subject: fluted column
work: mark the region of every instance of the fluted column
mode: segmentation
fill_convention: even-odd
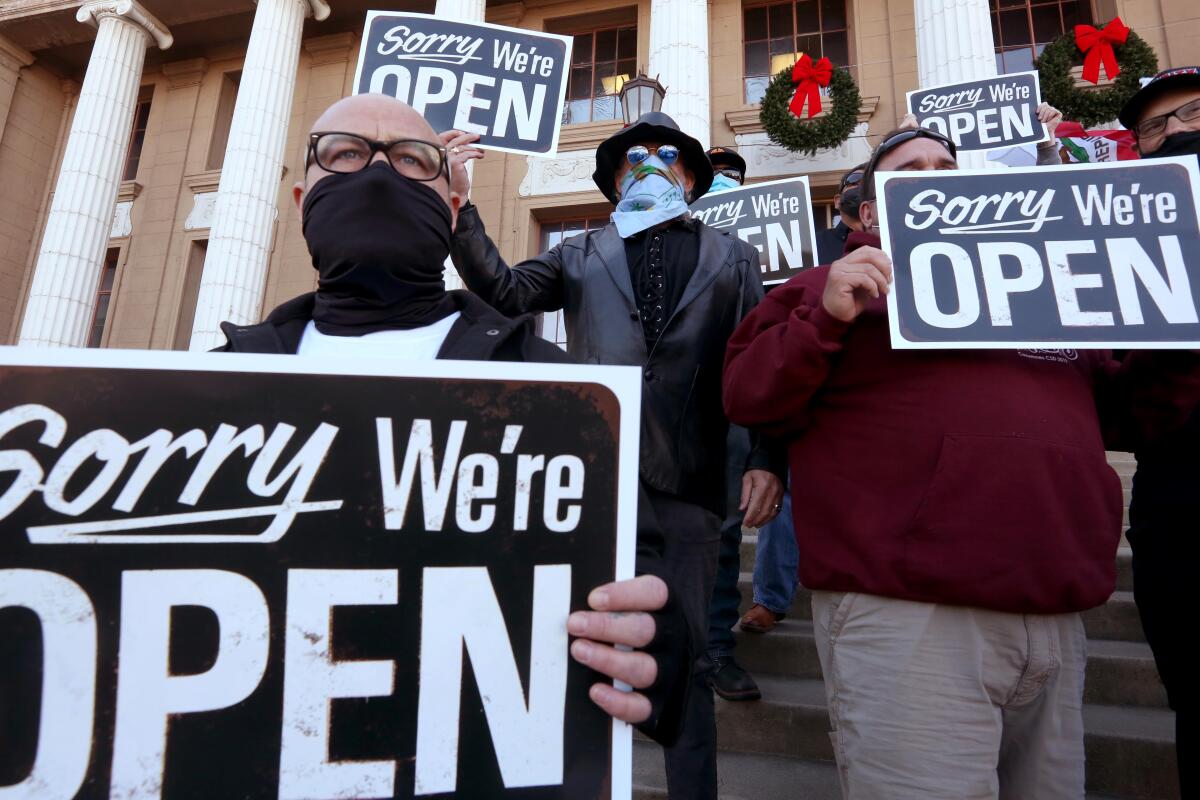
[[[77,105],[33,277],[19,339],[21,346],[84,346],[129,143],[147,46],[154,44],[166,50],[172,43],[171,33],[136,1],[118,0],[108,2],[87,2],[78,9],[77,20],[97,26],[97,35]]]
[[[310,15],[321,21],[331,13],[325,0],[259,0],[243,69],[220,180],[193,327],[190,350],[208,350],[224,342],[218,326],[223,321],[245,324],[257,321],[260,314],[271,248],[289,119],[292,107],[304,19]]]
[[[923,87],[988,78],[997,74],[988,0],[914,0],[919,85]],[[987,164],[983,153],[968,153],[959,156],[959,166],[979,168]]]
[[[648,74],[659,79],[667,90],[662,109],[678,123],[681,130],[699,140],[703,147],[708,148],[711,136],[709,61],[708,0],[651,0],[651,18]]]

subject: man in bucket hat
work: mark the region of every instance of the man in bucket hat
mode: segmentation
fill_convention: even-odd
[[[758,253],[753,247],[690,218],[687,205],[709,190],[714,173],[702,146],[665,114],[652,111],[599,145],[593,181],[616,207],[607,226],[565,240],[549,251],[510,267],[503,261],[470,201],[460,210],[450,256],[468,288],[506,315],[565,310],[569,353],[581,362],[644,367],[640,471],[652,505],[665,531],[667,568],[690,625],[697,652],[704,649],[708,606],[715,577],[721,521],[725,513],[725,443],[728,424],[722,409],[720,383],[726,343],[734,328],[763,297]],[[715,725],[712,692],[706,685],[707,659],[701,658],[695,669],[681,738],[666,753],[668,791],[672,798],[699,800],[716,797]],[[741,499],[747,525],[758,526],[778,514],[783,460],[756,441],[747,461]],[[470,185],[463,163],[484,154],[470,145],[476,137],[451,130],[442,135],[455,165],[454,189],[465,197]]]

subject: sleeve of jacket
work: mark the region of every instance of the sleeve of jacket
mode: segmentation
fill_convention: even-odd
[[[782,480],[786,480],[787,470],[787,450],[785,442],[752,430],[750,434],[751,447],[746,461],[745,470],[764,470],[772,472]],[[757,249],[747,244],[739,242],[742,251],[738,261],[742,272],[742,296],[739,305],[738,323],[742,321],[762,302],[764,295],[762,280],[761,263]]]
[[[636,727],[644,734],[663,745],[670,745],[677,739],[682,727],[685,702],[691,678],[692,667],[699,652],[692,638],[687,618],[674,595],[674,588],[664,560],[664,539],[661,527],[643,488],[639,487],[637,554],[636,571],[638,575],[651,574],[660,577],[668,586],[668,603],[652,615],[655,620],[655,638],[642,650],[656,659],[657,673],[655,683],[642,692],[651,702],[651,717]]]
[[[1158,444],[1185,425],[1200,403],[1200,352],[1186,350],[1130,351],[1121,359],[1107,358],[1101,363],[1097,389],[1097,400],[1106,446],[1110,450],[1135,451]]]
[[[476,207],[469,204],[460,211],[451,243],[451,259],[467,287],[493,307],[509,317],[525,313],[553,311],[563,308],[562,244],[558,245],[545,253],[510,267],[502,259],[496,246],[488,236]]]
[[[809,402],[828,377],[833,358],[841,351],[843,338],[850,325],[829,315],[821,304],[826,268],[817,268],[800,275],[770,293],[737,327],[727,347],[723,383],[724,408],[730,421],[780,439],[791,438],[807,426]]]

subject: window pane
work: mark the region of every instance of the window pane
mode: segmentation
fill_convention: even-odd
[[[577,65],[591,63],[593,59],[593,34],[586,34],[576,35],[574,38],[572,62]]]
[[[637,33],[635,27],[620,29],[618,36],[618,57],[622,59],[636,59],[637,51]]]
[[[994,12],[990,14],[991,20],[993,41],[994,45],[997,49],[1001,48],[1003,44],[998,25],[998,15]]]
[[[591,99],[570,100],[567,105],[567,118],[564,124],[570,124],[581,123],[590,121]]]
[[[820,58],[821,54],[821,38],[819,34],[814,34],[801,35],[797,37],[796,48],[796,53],[807,53],[814,61]]]
[[[1078,24],[1090,24],[1092,20],[1090,10],[1084,0],[1065,0],[1062,3],[1062,8],[1064,31],[1073,30],[1074,26]]]
[[[92,334],[89,343],[89,347],[99,347],[105,325],[110,302],[110,295],[104,294],[98,297],[95,312]]]
[[[610,120],[615,119],[619,116],[617,95],[608,95],[594,99],[592,105],[592,121]]]
[[[767,10],[764,6],[745,10],[744,15],[744,28],[743,35],[745,41],[768,39],[767,22]]]
[[[1008,48],[1016,45],[1031,44],[1027,9],[1020,9],[1015,11],[1000,12],[1000,25],[1004,46]]]
[[[1063,33],[1057,5],[1049,5],[1047,6],[1036,6],[1031,9],[1034,37],[1034,42],[1045,43],[1051,42]]]
[[[1005,51],[1004,56],[1005,72],[1014,72],[1029,71],[1033,69],[1033,49],[1026,47]]]
[[[831,34],[827,34],[822,37],[823,48],[822,55],[830,59],[834,66],[847,66],[849,61],[847,33],[844,31]]]
[[[846,10],[847,0],[821,0],[821,22],[823,31],[845,28],[847,24],[847,14]]]
[[[770,43],[770,53],[772,56],[781,55],[791,55],[794,51],[794,41],[792,37],[788,36],[789,37],[772,39]]]
[[[1024,7],[1028,5],[1028,0],[998,0],[998,4],[999,8]]]
[[[111,292],[114,284],[116,268],[112,267],[106,265],[106,266],[102,273],[100,286],[99,290],[102,292]]]
[[[603,60],[615,60],[617,56],[617,29],[608,29],[610,30],[600,31],[595,34],[596,52],[596,58],[598,61]]]
[[[613,86],[613,79],[615,75],[615,63],[611,62],[605,63],[596,63],[592,85],[591,97],[600,96],[608,93],[608,89],[605,85],[605,78],[609,86]]]
[[[820,31],[820,24],[817,0],[799,0],[796,4],[796,32],[801,33]]]
[[[767,86],[770,81],[770,77],[749,77],[745,79],[745,87],[746,103],[751,104],[760,103],[765,93]]]
[[[591,97],[591,84],[593,71],[591,66],[574,67],[571,72],[571,84],[568,96],[571,100]]]
[[[793,33],[792,8],[790,3],[769,7],[768,14],[770,33],[772,37],[786,36],[790,38]]]
[[[617,76],[626,76],[626,79],[632,79],[636,73],[636,62],[632,59],[619,62],[617,66]]]
[[[749,76],[768,75],[769,56],[767,42],[757,42],[745,45],[745,75]]]

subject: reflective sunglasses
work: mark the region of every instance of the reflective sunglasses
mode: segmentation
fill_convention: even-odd
[[[1200,117],[1200,98],[1182,106],[1168,113],[1149,118],[1138,124],[1135,128],[1136,137],[1140,140],[1152,140],[1162,135],[1165,131],[1169,118],[1174,117],[1184,123],[1193,121]]]
[[[872,156],[872,161],[875,165],[882,157],[902,144],[917,138],[928,138],[943,144],[953,157],[957,157],[957,148],[954,142],[946,136],[936,131],[925,128],[914,128],[898,132],[880,142]]]
[[[423,182],[433,181],[446,170],[446,149],[427,141],[411,139],[403,139],[384,142],[372,140],[358,135],[344,132],[324,132],[310,134],[306,167],[313,162],[327,172],[343,174],[359,172],[371,163],[376,153],[384,152],[392,168],[404,177]]]
[[[721,168],[714,170],[714,175],[721,175],[741,183],[743,179],[742,173],[734,169],[728,168]]]
[[[860,184],[862,181],[864,174],[863,170],[855,170],[845,176],[839,186],[839,193],[847,188]]]
[[[680,152],[675,145],[662,145],[652,149],[642,145],[635,145],[627,150],[626,157],[629,164],[635,166],[642,163],[652,155],[657,155],[660,160],[669,167],[679,158]]]

